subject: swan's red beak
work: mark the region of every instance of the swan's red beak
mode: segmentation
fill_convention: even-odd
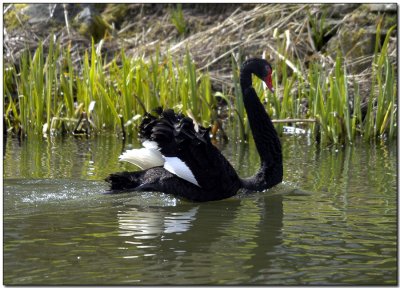
[[[271,92],[274,93],[274,89],[272,83],[272,73],[270,72],[266,77],[264,81]]]

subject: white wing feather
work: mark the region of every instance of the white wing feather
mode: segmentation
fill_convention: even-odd
[[[184,162],[177,157],[164,157],[165,161],[164,165],[164,169],[165,169],[170,172],[185,180],[190,182],[200,187],[192,172]]]
[[[144,170],[150,168],[158,166],[163,166],[165,161],[160,151],[159,151],[156,143],[152,141],[146,141],[142,143],[145,148],[134,149],[125,151],[122,155],[121,154],[118,160],[128,162],[139,167]]]
[[[141,144],[143,144],[144,148],[134,149],[125,151],[119,158],[120,161],[125,161],[137,166],[143,170],[158,166],[162,166],[168,171],[183,179],[196,185],[200,187],[192,172],[184,162],[177,157],[167,157],[163,156],[159,150],[157,143],[153,141],[145,141]]]
[[[159,148],[157,142],[148,140],[147,140],[142,143],[143,147],[150,149],[154,149],[159,150]]]

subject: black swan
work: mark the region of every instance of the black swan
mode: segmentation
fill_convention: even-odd
[[[256,146],[261,159],[261,166],[256,174],[250,178],[240,179],[231,165],[216,147],[211,143],[209,133],[210,129],[195,125],[192,119],[181,114],[175,114],[173,110],[166,110],[158,109],[157,116],[146,113],[140,125],[139,132],[144,148],[129,150],[120,156],[120,160],[132,163],[144,170],[135,172],[120,172],[109,175],[105,180],[111,184],[110,193],[116,193],[134,191],[157,191],[178,196],[194,201],[207,201],[223,199],[235,195],[240,188],[256,191],[262,191],[272,187],[282,181],[283,173],[281,146],[277,133],[266,111],[252,86],[252,73],[264,81],[269,89],[273,92],[271,73],[273,68],[265,59],[250,59],[243,63],[240,73],[240,83],[245,107]]]

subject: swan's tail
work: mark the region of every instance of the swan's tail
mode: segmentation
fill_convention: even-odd
[[[112,193],[116,193],[127,192],[127,190],[136,190],[141,184],[141,175],[144,171],[140,171],[136,172],[119,172],[112,174],[111,174],[104,180],[107,182],[111,184],[109,192]]]

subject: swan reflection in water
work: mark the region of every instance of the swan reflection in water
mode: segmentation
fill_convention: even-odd
[[[175,206],[163,207],[125,206],[125,209],[118,212],[119,234],[122,238],[121,249],[125,249],[123,258],[136,258],[144,256],[154,256],[153,260],[142,264],[148,265],[148,269],[154,265],[161,265],[159,261],[168,259],[168,263],[175,263],[178,268],[174,268],[177,272],[184,267],[185,272],[200,273],[211,273],[197,268],[204,263],[204,267],[213,267],[219,263],[221,267],[215,268],[213,273],[232,273],[231,278],[236,279],[233,271],[244,270],[248,280],[260,276],[258,271],[267,269],[273,265],[272,260],[267,255],[282,243],[283,211],[283,195],[269,195],[265,193],[256,193],[251,195],[237,196],[227,200],[204,203],[191,203],[178,201]],[[224,271],[229,262],[230,268],[229,272]],[[146,270],[141,273],[151,273]],[[176,256],[170,254],[175,252]]]
[[[157,209],[151,209],[144,211],[137,207],[131,207],[126,210],[118,213],[118,219],[120,232],[119,233],[120,236],[131,236],[137,239],[152,239],[158,237],[164,233],[175,233],[184,232],[189,230],[196,215],[199,208],[198,206],[185,211],[170,213],[163,211],[157,211]]]

